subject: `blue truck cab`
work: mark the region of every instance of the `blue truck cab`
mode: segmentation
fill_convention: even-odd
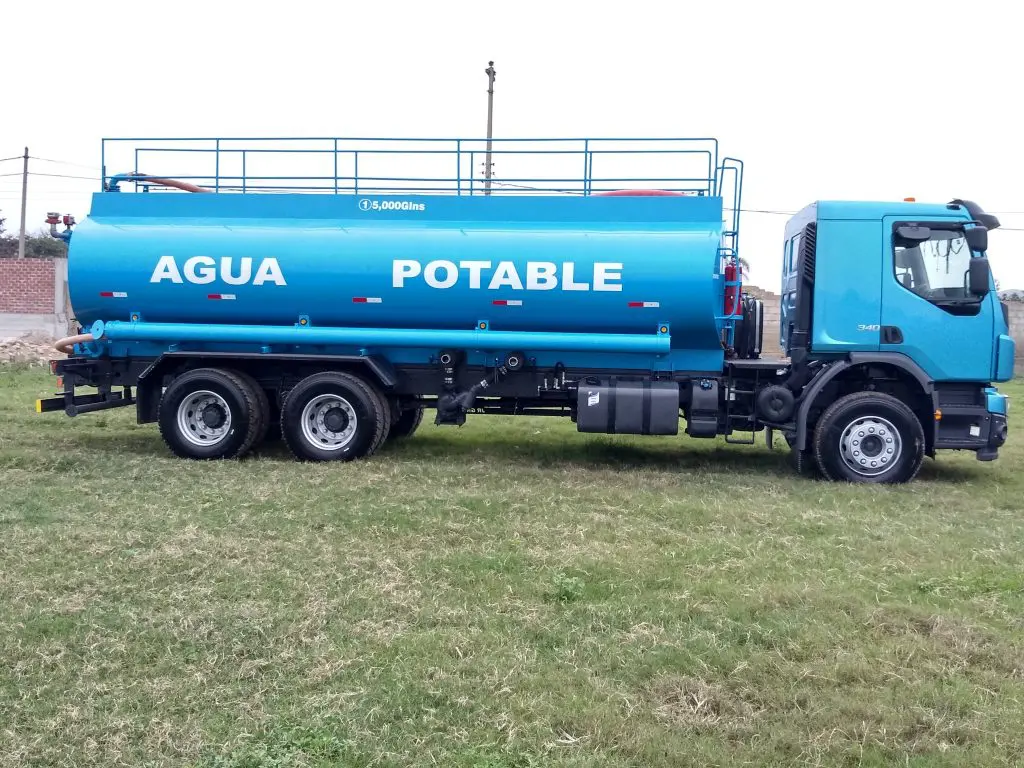
[[[988,232],[1000,223],[973,202],[817,202],[792,217],[785,230],[780,337],[786,360],[762,356],[764,304],[743,286],[739,246],[744,164],[722,152],[714,138],[542,139],[132,138],[103,140],[103,181],[81,226],[51,213],[51,233],[69,242],[69,289],[79,332],[56,345],[68,356],[51,362],[61,392],[36,404],[40,412],[63,410],[69,416],[134,405],[139,423],[156,423],[170,452],[187,459],[236,459],[276,435],[300,461],[346,461],[371,457],[386,441],[411,437],[429,409],[435,425],[460,426],[470,415],[561,416],[586,433],[686,436],[744,444],[784,437],[797,470],[857,483],[907,483],[940,449],[971,450],[983,461],[995,459],[1007,436],[1007,399],[992,386],[1013,375],[1014,347],[986,257]],[[479,176],[493,154],[500,158],[501,178]]]
[[[910,200],[899,202],[818,201],[790,218],[785,229],[781,294],[780,342],[798,368],[811,365],[825,369],[812,386],[822,392],[851,375],[861,375],[864,385],[875,386],[888,377],[925,426],[926,453],[945,448],[973,450],[982,461],[994,459],[1007,434],[1007,398],[990,385],[1014,377],[1014,342],[1009,334],[1007,307],[999,301],[986,256],[988,231],[999,226],[998,220],[971,201],[955,200],[947,204],[926,204]],[[808,449],[806,428],[796,438],[797,449]]]

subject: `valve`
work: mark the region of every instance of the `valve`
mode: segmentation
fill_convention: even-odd
[[[55,238],[63,240],[65,243],[69,243],[72,235],[72,229],[76,223],[74,216],[69,214],[62,215],[58,212],[48,212],[46,222],[50,227],[50,235]],[[63,223],[65,228],[63,232],[57,232],[57,225]]]

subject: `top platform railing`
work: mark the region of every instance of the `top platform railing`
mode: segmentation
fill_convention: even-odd
[[[648,188],[699,195],[721,195],[730,160],[720,157],[716,138],[568,139],[492,139],[489,149],[487,139],[273,138],[112,138],[102,140],[103,186],[130,171],[136,191],[156,190],[146,179],[174,178],[217,192],[264,193],[299,192],[343,194],[571,194],[584,195],[628,189]],[[491,159],[492,179],[486,179],[487,158]]]

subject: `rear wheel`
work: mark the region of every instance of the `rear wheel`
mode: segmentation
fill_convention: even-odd
[[[314,461],[346,461],[372,455],[384,440],[390,425],[390,411],[380,393],[365,381],[353,375],[339,372],[325,372],[312,375],[301,381],[286,395],[281,414],[281,427],[283,439],[293,454],[300,459]]]
[[[923,462],[925,441],[923,429],[917,417],[905,403],[890,395],[873,392],[859,392],[840,398],[823,413],[815,429],[814,452],[818,467],[828,479],[865,483],[906,483],[916,476]]]
[[[271,422],[271,409],[268,395],[266,391],[253,376],[244,371],[233,369],[225,369],[240,379],[247,387],[256,405],[256,415],[260,418],[253,444],[253,448],[263,442],[267,437]]]
[[[387,440],[408,438],[413,435],[421,423],[424,413],[424,407],[418,403],[403,409],[400,403],[396,402],[392,410],[392,423]]]
[[[158,422],[162,438],[174,454],[184,458],[209,460],[240,457],[249,451],[257,439],[265,424],[257,394],[251,390],[248,382],[233,371],[206,368],[190,371],[173,380],[162,396],[158,409]]]

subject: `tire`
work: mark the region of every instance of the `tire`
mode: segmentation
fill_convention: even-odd
[[[223,369],[239,378],[248,388],[257,408],[257,413],[260,421],[252,447],[256,447],[266,440],[271,423],[271,411],[269,398],[265,389],[247,372],[235,369]]]
[[[827,479],[863,483],[892,484],[909,482],[918,474],[924,459],[925,436],[920,420],[907,405],[893,396],[874,392],[859,392],[842,397],[826,409],[816,425],[813,444],[814,455],[819,468]]]
[[[379,402],[384,421],[381,433],[371,451],[371,455],[379,450],[384,444],[389,437],[393,425],[392,412],[389,398],[377,387],[371,383],[363,381],[364,383],[377,398]]]
[[[296,459],[310,461],[348,461],[372,455],[384,440],[390,425],[390,410],[377,389],[354,375],[338,372],[325,372],[311,375],[298,383],[286,396],[281,413],[281,430],[284,441]],[[330,431],[329,419],[334,420],[334,430]]]
[[[170,450],[178,457],[201,460],[227,459],[244,456],[252,447],[265,424],[258,398],[245,380],[232,371],[208,368],[191,370],[173,380],[164,393],[158,407],[158,422],[161,435]]]
[[[413,435],[421,424],[424,413],[424,407],[420,404],[404,410],[396,400],[392,408],[392,424],[387,440],[406,439]]]

